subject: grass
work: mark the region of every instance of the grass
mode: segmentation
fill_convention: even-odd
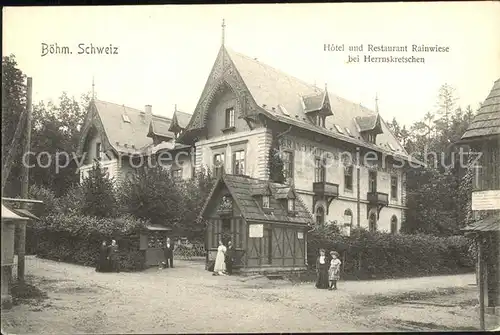
[[[12,300],[13,304],[16,305],[24,302],[28,302],[32,300],[40,301],[48,298],[47,293],[41,290],[35,286],[28,283],[14,283],[11,288]]]

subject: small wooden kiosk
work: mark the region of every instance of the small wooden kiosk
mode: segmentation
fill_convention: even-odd
[[[16,225],[22,224],[26,224],[28,218],[20,216],[9,209],[2,204],[1,216],[2,232],[2,249],[1,272],[1,303],[3,307],[10,307],[12,301],[12,297],[10,292],[12,281],[12,271],[14,263],[14,251],[15,231]]]
[[[164,248],[166,244],[166,240],[169,236],[171,229],[160,225],[154,225],[152,224],[147,226],[145,230],[140,234],[140,249],[145,251],[145,267],[158,266],[161,262],[165,261],[164,252]],[[174,243],[173,239],[170,243]]]
[[[292,187],[263,180],[254,179],[246,176],[223,174],[216,183],[200,215],[206,222],[207,267],[215,261],[219,240],[223,240],[225,245],[230,238],[236,251],[234,268],[242,272],[252,272],[271,273],[307,270],[307,233],[314,221],[304,205]]]
[[[485,330],[485,313],[500,315],[500,185],[500,78],[494,82],[493,88],[469,126],[459,143],[469,145],[473,151],[480,153],[480,158],[475,168],[476,173],[473,184],[472,201],[472,209],[474,213],[475,222],[463,229],[467,234],[475,239],[478,247],[478,275],[480,310],[480,327]]]

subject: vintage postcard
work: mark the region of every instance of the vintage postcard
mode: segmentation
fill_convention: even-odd
[[[494,330],[500,328],[500,39],[500,3],[494,2],[380,3],[8,7],[3,9],[2,104],[2,333],[14,334],[377,332]]]

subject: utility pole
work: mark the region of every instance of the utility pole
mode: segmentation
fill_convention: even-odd
[[[26,126],[25,130],[26,132],[24,154],[25,156],[30,150],[31,135],[32,113],[32,77],[27,77],[27,85]],[[25,255],[26,233],[26,223],[24,222],[19,226],[18,245],[18,282],[24,283],[25,265]],[[21,199],[28,199],[29,181],[29,169],[28,164],[24,164],[24,158],[23,160],[21,192]],[[22,207],[26,209],[27,203],[23,203]]]

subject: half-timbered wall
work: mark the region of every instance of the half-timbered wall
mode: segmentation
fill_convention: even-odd
[[[262,238],[248,238],[247,257],[247,267],[298,267],[305,266],[305,233],[304,228],[295,226],[274,224],[264,224],[264,233]],[[301,233],[302,238],[298,238]]]

